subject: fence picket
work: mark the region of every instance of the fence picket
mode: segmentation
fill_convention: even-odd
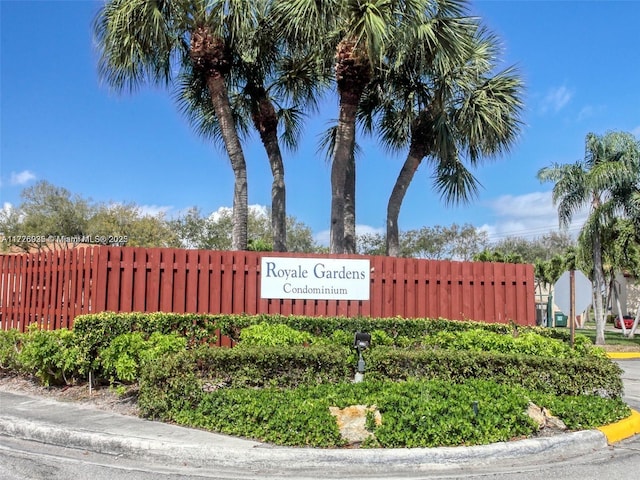
[[[244,252],[94,246],[63,251],[14,255],[0,255],[0,316],[2,329],[17,328],[24,331],[30,323],[37,322],[46,328],[71,327],[76,316],[99,311],[166,311],[200,313],[272,313],[317,316],[352,316],[466,319],[502,323],[512,321],[525,325],[535,325],[533,265],[425,260],[374,256],[369,257],[334,255],[330,258],[369,258],[370,266],[370,300],[264,299],[260,297],[261,256],[278,256],[323,258],[327,256],[308,254]]]

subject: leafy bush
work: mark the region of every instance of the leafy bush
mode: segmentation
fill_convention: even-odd
[[[172,419],[177,405],[179,410],[186,405],[193,407],[199,400],[201,392],[223,388],[264,387],[294,388],[300,385],[350,381],[354,371],[346,360],[350,354],[349,350],[342,347],[312,345],[308,347],[295,346],[285,347],[255,347],[233,348],[202,347],[162,357],[153,362],[147,362],[141,370],[139,405],[142,414],[149,418]],[[190,392],[185,397],[183,392]]]
[[[560,418],[570,430],[590,429],[613,423],[629,416],[631,412],[629,406],[620,399],[606,399],[591,395],[565,396],[542,395],[538,393],[532,393],[531,396],[534,403],[545,406],[552,414]]]
[[[456,332],[444,331],[423,337],[422,345],[452,350],[532,355],[547,357],[564,358],[583,357],[591,354],[602,357],[600,349],[592,350],[587,348],[589,341],[586,337],[580,336],[580,340],[576,342],[577,348],[573,349],[567,344],[555,339],[546,337],[532,331],[525,331],[516,335],[510,334],[502,334],[480,329],[472,329],[464,331]]]
[[[526,414],[528,401],[526,392],[518,387],[509,387],[485,381],[471,381],[464,385],[456,385],[441,381],[409,381],[405,382],[378,382],[326,384],[314,386],[302,386],[292,390],[268,389],[221,389],[203,395],[202,400],[194,409],[186,409],[176,414],[176,421],[183,424],[229,434],[255,438],[280,445],[331,447],[343,445],[335,420],[330,414],[329,406],[345,407],[356,404],[375,405],[382,414],[382,423],[379,427],[369,422],[376,439],[368,445],[386,447],[430,447],[444,445],[475,445],[508,440],[512,437],[534,433],[536,426]],[[473,406],[474,402],[478,406],[476,415]]]
[[[165,335],[155,331],[146,340],[141,332],[132,332],[120,335],[112,340],[108,347],[99,352],[99,357],[104,374],[110,377],[111,382],[133,382],[138,379],[142,361],[153,361],[166,354],[180,351],[186,348],[186,339],[173,334]]]
[[[22,339],[22,334],[16,329],[11,329],[9,330],[0,330],[0,375],[4,373],[15,373],[19,371],[19,365],[18,356]]]
[[[252,325],[243,329],[240,333],[240,338],[239,347],[252,346],[272,347],[283,346],[304,345],[312,342],[313,336],[307,332],[302,332],[283,324],[271,324],[264,322]]]
[[[144,313],[137,312],[129,313],[102,312],[97,314],[92,314],[76,317],[73,327],[77,340],[84,372],[96,371],[100,377],[100,365],[99,353],[108,347],[112,340],[121,335],[133,332],[139,332],[146,336],[151,335],[155,332],[165,334],[174,334],[186,338],[188,345],[192,346],[202,344],[214,343],[217,338],[215,328],[215,316],[211,315],[163,313],[164,312]]]
[[[22,370],[37,377],[41,383],[47,386],[54,384],[69,384],[79,377],[81,368],[81,358],[74,333],[68,329],[48,330],[43,330],[36,324],[31,324],[26,334],[22,336],[22,347],[17,356],[17,360]]]
[[[410,378],[433,379],[440,379],[456,383],[461,383],[474,378],[490,380],[509,385],[520,385],[528,389],[556,395],[596,395],[608,398],[621,398],[623,386],[621,376],[622,370],[618,365],[607,358],[596,357],[580,358],[562,358],[480,352],[422,349],[412,350],[389,347],[378,347],[370,350],[366,355],[367,375],[379,380],[405,380]]]

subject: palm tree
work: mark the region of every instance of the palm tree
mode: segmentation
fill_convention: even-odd
[[[401,37],[410,31],[424,40],[423,49],[426,55],[431,55],[440,48],[453,48],[457,39],[447,28],[437,28],[441,24],[429,23],[428,19],[443,14],[450,15],[462,12],[465,0],[414,0],[409,2],[401,0],[375,0],[365,3],[360,0],[275,0],[274,8],[283,32],[291,43],[306,45],[314,45],[328,56],[333,56],[336,87],[339,103],[339,114],[331,170],[331,190],[330,249],[332,253],[345,253],[345,203],[347,185],[352,196],[355,182],[348,175],[355,176],[355,167],[352,162],[356,135],[356,117],[360,102],[368,84],[382,69],[389,46],[402,44]],[[349,220],[355,224],[355,215],[351,214]]]
[[[557,164],[541,169],[538,173],[538,178],[544,182],[548,181],[555,182],[552,192],[552,199],[558,210],[559,222],[562,227],[569,226],[575,214],[585,209],[589,209],[589,215],[580,232],[579,244],[584,252],[590,252],[595,302],[594,306],[596,321],[596,345],[605,345],[604,328],[606,322],[602,296],[606,289],[603,256],[603,242],[607,232],[618,214],[634,216],[636,211],[634,202],[640,185],[640,170],[638,166],[640,162],[638,143],[630,134],[612,132],[601,136],[591,133],[586,136],[585,158],[573,164]]]
[[[245,0],[111,0],[99,11],[94,24],[100,57],[99,72],[109,85],[119,90],[134,90],[144,83],[170,86],[175,72],[193,71],[205,82],[212,106],[220,126],[220,131],[235,177],[233,208],[234,213],[232,249],[245,250],[247,246],[248,201],[246,163],[232,112],[225,78],[229,75],[237,52],[242,52],[255,28],[256,17],[253,13],[254,1]]]
[[[301,131],[302,119],[307,109],[314,110],[320,86],[329,82],[315,52],[292,52],[287,50],[269,17],[271,1],[259,0],[255,4],[257,19],[257,29],[253,32],[252,41],[236,59],[234,71],[228,82],[237,129],[244,134],[248,133],[250,122],[258,133],[268,158],[272,173],[271,217],[272,245],[273,251],[287,251],[287,226],[285,178],[281,144],[292,150],[296,148]],[[220,125],[206,90],[206,82],[191,70],[184,76],[178,97],[183,112],[202,135],[217,140],[221,139]],[[282,133],[279,138],[278,132],[281,127]]]
[[[465,31],[457,32],[463,55],[455,57],[440,51],[426,61],[412,58],[396,63],[397,67],[389,71],[382,88],[376,90],[382,98],[379,102],[371,102],[372,108],[365,115],[372,115],[379,111],[379,126],[384,143],[391,149],[408,148],[408,153],[389,198],[387,212],[387,255],[395,256],[399,255],[399,233],[398,220],[400,209],[408,188],[424,158],[428,159],[433,169],[434,186],[446,203],[468,202],[476,196],[479,184],[467,166],[474,167],[480,163],[508,151],[520,132],[523,84],[513,67],[493,74],[499,52],[496,38],[473,22],[464,24]]]

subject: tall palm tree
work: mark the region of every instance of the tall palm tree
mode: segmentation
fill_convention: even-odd
[[[296,148],[301,131],[302,119],[307,110],[316,109],[317,95],[321,86],[327,83],[326,73],[315,51],[291,51],[287,49],[270,18],[271,0],[259,0],[254,3],[258,26],[253,33],[251,42],[235,60],[235,69],[229,77],[228,86],[232,102],[232,108],[238,129],[243,135],[248,133],[250,122],[258,133],[268,158],[272,172],[271,215],[272,251],[287,251],[287,224],[285,172],[281,144],[292,150]],[[182,83],[178,97],[183,112],[202,135],[217,140],[221,138],[220,125],[206,90],[206,82],[195,72],[191,71],[182,77]]]
[[[590,252],[594,290],[596,326],[596,345],[605,345],[604,329],[606,320],[603,305],[603,294],[606,290],[603,256],[603,240],[609,228],[618,214],[635,215],[634,191],[639,192],[640,181],[639,156],[638,142],[629,134],[611,132],[601,136],[592,133],[586,134],[585,158],[572,164],[554,164],[539,171],[538,178],[544,182],[555,182],[552,192],[553,203],[557,206],[560,225],[564,227],[569,226],[575,214],[585,209],[589,209],[589,215],[581,230],[579,242],[583,250]]]
[[[372,108],[366,111],[365,116],[379,112],[379,125],[383,141],[392,149],[408,148],[407,156],[390,195],[387,210],[387,255],[395,256],[399,255],[399,235],[398,218],[405,195],[423,159],[428,158],[433,171],[434,186],[446,203],[469,202],[477,193],[479,183],[468,168],[508,151],[517,138],[521,124],[522,94],[523,84],[513,67],[494,74],[499,52],[497,38],[473,22],[464,24],[466,31],[458,30],[459,43],[465,46],[463,54],[457,57],[438,51],[434,57],[424,60],[409,58],[401,51],[395,68],[390,70],[384,82],[371,95],[381,94],[382,100],[371,102]]]
[[[351,196],[354,183],[347,175],[355,175],[355,167],[352,161],[356,135],[356,120],[359,103],[368,84],[382,70],[389,46],[402,44],[401,37],[408,29],[423,38],[425,55],[432,55],[441,48],[455,49],[457,37],[447,28],[440,28],[442,24],[428,23],[429,18],[440,15],[444,12],[448,15],[463,12],[466,1],[462,0],[372,0],[366,3],[359,0],[275,0],[274,8],[284,33],[290,41],[296,44],[315,45],[329,56],[333,56],[336,87],[339,103],[339,110],[336,140],[331,169],[331,187],[330,252],[335,253],[345,253],[345,200],[348,180]],[[355,215],[351,214],[352,221],[355,225]]]
[[[119,90],[134,90],[144,83],[170,85],[175,71],[182,72],[190,69],[204,79],[220,129],[221,135],[235,176],[233,207],[234,212],[232,249],[240,250],[247,249],[248,200],[246,163],[232,113],[227,86],[225,80],[232,68],[234,56],[250,41],[250,35],[255,29],[254,2],[249,0],[111,0],[100,9],[94,24],[100,57],[99,72],[109,85]]]

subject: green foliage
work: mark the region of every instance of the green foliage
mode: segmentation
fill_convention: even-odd
[[[99,357],[104,374],[109,376],[111,382],[133,382],[138,379],[141,366],[144,362],[154,361],[164,355],[186,349],[186,339],[175,334],[164,334],[157,332],[152,333],[146,340],[141,332],[131,332],[120,335],[111,341],[108,347],[99,352]]]
[[[232,214],[231,209],[220,209],[213,215],[203,215],[198,208],[190,208],[183,216],[169,222],[171,226],[176,233],[183,247],[190,248],[221,250],[231,250]],[[249,249],[255,251],[269,251],[273,250],[271,220],[271,212],[259,208],[249,207],[247,229]],[[288,216],[286,221],[287,239],[287,250],[293,252],[318,252],[318,247],[313,239],[313,234],[309,227],[292,216]]]
[[[531,395],[532,401],[538,405],[542,405],[554,415],[560,418],[570,430],[581,430],[594,428],[616,422],[627,417],[632,413],[629,407],[621,398],[607,399],[591,395],[565,396],[541,395],[535,393]]]
[[[279,445],[334,447],[345,444],[338,434],[335,420],[329,413],[329,406],[341,408],[358,404],[374,406],[382,413],[382,425],[376,425],[371,414],[367,416],[367,428],[374,433],[375,439],[366,442],[365,446],[392,448],[476,445],[505,441],[534,434],[538,426],[525,414],[531,398],[550,409],[572,429],[589,428],[621,419],[629,415],[628,407],[619,400],[609,400],[591,396],[563,397],[535,394],[519,386],[510,386],[484,380],[470,380],[461,385],[445,381],[408,380],[403,382],[371,381],[357,384],[345,383],[300,386],[289,390],[274,388],[257,389],[249,388],[221,388],[201,395],[199,403],[174,413],[174,420],[182,424],[227,434],[253,438]]]
[[[10,246],[27,251],[33,248],[67,248],[67,239],[72,243],[81,243],[81,239],[102,237],[115,239],[110,244],[125,244],[131,246],[160,247],[175,247],[179,245],[178,238],[162,214],[154,216],[144,214],[139,206],[132,204],[114,204],[94,203],[46,181],[41,181],[21,191],[22,203],[9,211],[0,213],[0,231],[9,239],[28,237],[34,238],[32,242],[4,242],[2,248]]]
[[[282,390],[270,388],[261,390],[247,389],[222,389],[205,395],[201,403],[193,410],[183,410],[175,417],[178,423],[232,435],[254,438],[279,445],[322,447],[333,447],[345,445],[335,422],[331,417],[326,400],[319,398],[311,398],[297,390]]]
[[[74,332],[66,329],[50,330],[43,330],[36,324],[32,324],[29,328],[27,333],[22,337],[22,347],[17,356],[21,369],[39,379],[41,383],[47,386],[54,384],[69,384],[79,375],[81,358]]]
[[[291,388],[301,385],[348,381],[352,376],[352,362],[348,361],[351,352],[347,348],[327,345],[319,346],[312,345],[308,347],[299,346],[226,348],[202,347],[165,356],[145,365],[141,372],[139,406],[142,414],[151,418],[172,419],[175,409],[174,402],[181,406],[187,402],[188,408],[194,407],[189,398],[197,400],[202,391],[226,387],[239,388],[243,387],[262,388],[268,387]],[[182,392],[190,392],[189,396],[183,397]]]
[[[488,246],[488,234],[469,224],[459,225],[453,224],[448,227],[444,226],[424,227],[419,229],[403,231],[399,233],[399,256],[403,257],[420,258],[439,260],[469,260],[476,254]],[[363,235],[358,235],[357,240],[358,253],[368,255],[386,255],[386,236],[380,233],[374,234],[368,233]]]
[[[0,330],[0,375],[4,372],[15,372],[19,371],[19,364],[18,355],[21,347],[22,337],[23,335],[16,329],[12,329],[8,330]]]
[[[104,312],[96,314],[92,314],[76,317],[73,327],[81,354],[83,372],[91,370],[100,373],[100,365],[99,353],[108,347],[112,340],[121,335],[133,332],[139,332],[147,336],[151,335],[155,332],[165,334],[175,334],[186,338],[187,344],[191,346],[204,343],[214,343],[217,338],[215,328],[215,317],[211,315],[185,314],[179,314],[159,312],[149,313],[123,313]]]
[[[383,332],[387,335],[381,341],[388,344],[388,335],[396,346],[418,345],[425,335],[442,332],[460,332],[474,329],[503,334],[513,334],[516,325],[509,324],[424,318],[410,319],[400,317],[384,318],[359,317],[355,318],[337,317],[310,317],[290,315],[221,315],[207,317],[219,328],[221,333],[230,337],[236,341],[240,341],[240,331],[252,325],[262,323],[286,325],[297,330],[307,332],[316,337],[328,339],[336,335],[341,338],[337,342],[344,345],[352,345],[355,332],[359,331],[372,333],[376,331]],[[569,344],[569,333],[563,330],[538,327],[517,326],[519,333],[534,332],[543,337],[554,338]],[[377,346],[375,340],[371,346]]]
[[[411,378],[432,379],[440,379],[456,383],[461,383],[474,378],[494,381],[501,384],[520,385],[528,389],[556,395],[597,395],[607,398],[620,398],[622,394],[621,370],[619,366],[607,358],[593,356],[582,358],[562,358],[466,351],[456,351],[425,349],[404,349],[389,347],[380,347],[369,350],[366,356],[368,378],[397,381]]]
[[[284,346],[301,345],[311,343],[313,339],[312,335],[307,332],[302,332],[283,324],[271,324],[264,322],[252,325],[243,329],[240,333],[240,338],[239,347],[250,346],[260,346],[267,347]]]
[[[423,337],[422,345],[452,350],[532,355],[544,357],[566,358],[581,357],[588,355],[602,356],[604,352],[599,349],[591,349],[589,340],[585,337],[580,336],[580,340],[576,341],[576,348],[572,349],[569,345],[558,340],[542,336],[538,333],[530,331],[514,334],[502,334],[480,329],[471,329],[466,331],[456,332],[440,332]]]

